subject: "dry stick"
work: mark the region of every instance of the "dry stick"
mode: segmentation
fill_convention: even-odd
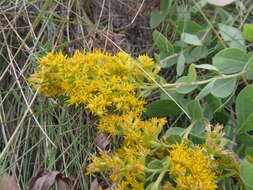
[[[11,56],[10,50],[8,46],[7,47],[8,52],[10,59],[10,63],[12,64],[9,64],[13,69],[14,74],[16,79],[16,81],[21,91],[21,93],[24,99],[26,104],[28,105],[28,102],[25,96],[21,86],[18,77],[13,63],[14,57],[15,56]],[[56,147],[56,146],[46,133],[38,121],[33,112],[31,108],[30,111],[30,112],[34,119],[37,124],[41,130],[42,132],[46,137],[46,139],[48,139],[51,144]],[[6,19],[11,28],[13,28],[14,29],[12,25],[6,16]],[[22,39],[18,34],[16,31],[17,30],[12,30],[16,32],[17,36],[21,39]],[[5,41],[7,40],[4,33],[3,34],[3,35],[5,39]],[[19,74],[25,78],[22,74],[21,70]],[[25,48],[29,49],[28,46],[25,45],[27,44],[23,44],[27,47]]]
[[[179,103],[166,91],[163,86],[158,83],[151,75],[142,68],[140,64],[136,62],[137,60],[130,56],[129,56],[130,58],[135,60],[134,62],[140,70],[146,74],[162,91],[172,100],[173,100],[178,107],[184,112],[189,119],[191,119],[190,115],[189,115]],[[119,47],[116,43],[104,34],[102,32],[102,35],[106,38],[115,46],[121,51],[127,55],[128,55],[124,50]]]
[[[5,117],[4,106],[1,106],[0,104],[0,123],[2,123],[1,126],[2,124],[1,129],[3,137],[3,140],[5,144],[6,145],[8,141],[7,139],[7,135],[5,129],[7,129],[5,124],[4,121],[6,120]],[[2,100],[1,94],[1,90],[0,93],[0,100]]]
[[[109,8],[107,9],[109,9],[108,14],[108,25],[107,23],[108,27],[106,31],[106,35],[109,35],[110,31],[110,27],[111,17],[111,4],[109,4]],[[103,53],[105,53],[108,42],[108,41],[106,38],[105,40]],[[102,14],[103,7],[102,6],[101,13]],[[96,29],[97,31],[97,26]]]
[[[38,94],[38,90],[37,90],[29,105],[28,106],[28,107],[25,112],[23,116],[15,130],[9,140],[8,143],[3,150],[0,155],[0,161],[1,161],[6,153],[10,147],[17,134],[19,130],[22,126],[22,124],[24,121],[29,111],[29,109],[33,103]]]
[[[197,0],[193,0],[196,6],[201,14],[208,24],[215,34],[221,44],[224,48],[227,48],[226,44],[224,42],[217,31],[216,30],[213,25],[206,16],[199,5],[196,1]]]
[[[186,129],[183,136],[183,140],[184,140],[188,139],[188,137],[190,133],[196,122],[197,121],[195,121],[191,123]]]
[[[139,8],[136,13],[132,20],[128,25],[124,26],[124,28],[128,28],[129,27],[133,24],[140,12],[143,7],[145,0],[143,0],[140,6],[139,7]]]
[[[156,181],[152,186],[152,189],[156,190],[161,189],[159,187],[161,183],[161,181],[162,181],[164,177],[167,172],[166,170],[165,170],[161,172]]]
[[[0,161],[1,161],[8,150],[15,139],[16,136],[19,130],[22,126],[22,124],[28,114],[28,113],[30,109],[29,109],[33,103],[38,93],[38,91],[37,90],[35,94],[29,105],[27,105],[28,107],[23,116],[20,122],[16,128],[14,132],[6,145],[4,149],[0,155]],[[15,55],[14,54],[14,58],[22,48],[24,46],[26,46],[26,41],[29,37],[31,34],[31,30],[26,36],[24,40],[21,39],[22,42]],[[35,21],[37,20],[37,22],[34,22],[33,27],[36,27],[38,23],[39,20],[41,19],[39,15],[39,19],[38,16],[35,20]],[[4,100],[7,96],[7,94],[1,102],[0,105],[4,102]],[[23,68],[20,72],[21,75],[23,76],[22,74],[24,70]],[[15,82],[12,86],[12,89],[15,85]],[[46,7],[44,3],[43,9],[45,7]],[[50,2],[50,0],[46,2]],[[15,29],[14,31],[16,32]],[[38,17],[38,20],[37,19]]]
[[[14,30],[14,32],[18,38],[18,39],[22,41],[22,38],[21,37],[15,29],[9,20],[6,16],[5,14],[4,16],[9,25],[12,30],[13,32]],[[29,48],[24,42],[24,46],[28,51],[29,49]],[[20,72],[20,75],[24,78],[26,78],[22,75],[24,74]],[[2,31],[3,36],[6,38],[5,35],[4,31],[3,33]],[[9,63],[8,68],[10,65]],[[6,39],[4,40],[6,41]],[[7,42],[6,43],[7,45]]]
[[[37,119],[34,114],[32,110],[28,105],[28,102],[25,96],[20,83],[13,63],[13,56],[12,58],[11,53],[9,47],[7,46],[8,53],[10,58],[10,64],[13,70],[15,78],[16,78],[16,81],[19,87],[24,100],[25,100],[26,105],[28,106],[29,110],[35,121],[41,130],[42,132],[46,137],[46,139],[48,139],[51,144],[56,147],[56,146],[53,142],[49,137],[42,127]]]
[[[96,27],[95,26],[94,24],[85,24],[82,22],[77,22],[69,20],[57,19],[53,18],[43,17],[41,15],[40,20],[49,21],[61,23],[66,23],[85,26],[86,27],[92,26]],[[15,15],[20,16],[27,16],[28,18],[32,18],[35,19],[39,16],[28,15],[20,13],[21,14],[15,14]],[[0,15],[14,15],[14,14],[13,13],[0,11]],[[7,29],[5,28],[0,28],[3,29]],[[15,28],[19,28],[21,27],[17,27]],[[71,12],[73,12],[72,10]],[[98,27],[100,27],[99,25]]]
[[[241,23],[239,27],[240,30],[244,25],[247,19],[253,8],[253,5],[252,5],[246,10],[248,10],[247,15],[246,13],[245,17]]]
[[[160,63],[162,63],[168,60],[172,59],[172,58],[177,56],[181,54],[179,53],[175,53],[175,54],[168,56],[160,61]]]
[[[103,0],[101,9],[98,20],[96,24],[95,30],[94,31],[96,32],[101,20],[103,12],[105,5],[105,0]]]
[[[35,20],[32,25],[33,28],[36,28],[39,23],[39,22],[42,18],[43,13],[47,10],[52,0],[47,0],[44,4],[38,16],[34,16],[32,17],[36,19]],[[29,50],[29,48],[26,44],[25,42],[26,42],[31,34],[31,30],[28,32],[24,39],[22,39],[18,34],[17,32],[13,27],[11,23],[10,26],[11,28],[12,26],[13,30],[17,36],[22,42],[18,49],[17,50],[14,56],[15,57],[16,57],[23,47],[24,45],[26,49]],[[10,92],[8,92],[5,97],[4,97],[0,103],[1,106],[7,97],[9,93]],[[25,69],[26,68],[23,68],[20,72],[23,77],[23,73]],[[13,89],[16,83],[16,80],[11,87],[10,89]],[[0,12],[0,14],[4,13],[6,12]],[[6,14],[3,14],[6,19],[7,17],[4,15]],[[8,20],[8,18],[7,21],[9,24]],[[5,13],[8,14],[8,12]],[[19,15],[21,15],[20,13]],[[25,14],[24,16],[26,16]],[[45,19],[44,17],[43,19]]]

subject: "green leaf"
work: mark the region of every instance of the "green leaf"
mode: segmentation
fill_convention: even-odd
[[[176,88],[176,92],[183,94],[186,94],[192,91],[197,88],[198,85],[188,85],[186,86],[180,86]],[[184,76],[180,78],[175,82],[178,83],[188,83],[195,82],[190,78],[192,77],[186,76]]]
[[[164,11],[166,11],[171,5],[172,1],[170,0],[160,0],[160,9]]]
[[[239,128],[247,119],[253,112],[253,97],[252,99],[253,91],[253,85],[249,85],[242,90],[237,97],[236,102],[236,106],[235,104],[236,109],[237,119],[237,124]]]
[[[182,52],[179,57],[177,62],[177,66],[176,71],[177,69],[177,75],[180,76],[182,75],[184,70],[185,64],[185,58]]]
[[[249,42],[253,42],[253,24],[244,24],[243,29],[243,35],[244,39],[248,40]]]
[[[221,111],[222,103],[220,98],[216,97],[211,94],[209,94],[209,95],[205,97],[205,101],[208,103],[208,107],[213,111],[211,112],[217,112]]]
[[[182,140],[182,135],[183,135],[185,130],[184,128],[174,127],[173,128],[169,128],[164,135],[165,138],[166,136],[166,141],[171,144],[180,143]]]
[[[145,188],[145,190],[154,190],[154,186],[155,182],[152,182],[148,184]],[[157,178],[155,178],[156,172],[152,174],[152,178],[147,178],[147,181],[153,181]],[[160,186],[159,184],[158,190],[160,190]]]
[[[245,42],[243,38],[242,34],[240,30],[234,27],[222,24],[219,24],[219,27],[220,33],[225,42],[227,42],[230,48],[238,48],[244,50],[246,50]]]
[[[202,42],[201,41],[198,37],[198,36],[193,34],[187,33],[182,33],[181,36],[181,40],[186,43],[192,45],[198,46],[202,46]]]
[[[234,2],[236,0],[207,0],[207,2],[213,5],[220,6],[225,6],[230,4]]]
[[[190,132],[189,139],[195,144],[204,144],[205,142],[205,137],[191,133]]]
[[[248,155],[252,157],[253,157],[253,147],[252,147],[249,146],[245,148],[245,156]]]
[[[191,115],[191,120],[194,121],[203,119],[203,111],[198,100],[192,100],[188,105],[188,110],[190,117]]]
[[[181,143],[182,141],[182,137],[178,135],[174,134],[171,134],[167,136],[166,139],[167,143],[172,144]]]
[[[183,99],[184,95],[178,93],[174,91],[175,92],[170,92],[170,96],[172,96],[170,97],[165,93],[163,92],[165,91],[160,90],[160,100],[173,100],[171,101],[176,100],[178,102]],[[172,97],[173,99],[170,98]]]
[[[239,144],[243,144],[247,146],[253,146],[253,139],[252,135],[246,134],[240,134],[236,136],[237,140],[238,145]]]
[[[191,20],[180,20],[176,22],[177,32],[179,34],[180,34],[184,32],[188,33],[195,34],[201,31],[203,31],[204,27],[203,27],[195,22]]]
[[[247,72],[243,75],[249,80],[253,80],[253,57],[251,54],[251,58],[250,56],[249,60],[246,65],[247,65],[246,70]]]
[[[212,81],[205,86],[199,93],[196,97],[196,98],[194,99],[199,100],[203,98],[208,95],[211,91],[213,87],[215,80]]]
[[[249,59],[249,61],[247,63],[247,69],[246,67],[247,72],[253,73],[253,57],[252,55]]]
[[[250,162],[245,159],[243,160],[242,160],[239,167],[239,171],[240,177],[242,181],[246,187],[247,189],[251,189],[252,190],[253,188],[253,166]]]
[[[237,134],[248,132],[253,130],[253,114],[252,112],[242,124],[237,131]]]
[[[234,90],[236,86],[236,83],[237,79],[235,78],[229,78],[227,79],[220,79],[215,81],[212,87],[211,91],[212,95],[216,96],[217,97],[224,98],[230,95]]]
[[[151,160],[153,161],[149,162],[147,167],[151,169],[163,169],[164,167],[163,163],[159,160],[158,159],[154,159],[156,160]]]
[[[162,35],[159,31],[155,30],[152,35],[153,37],[154,42],[156,46],[157,46],[160,51],[164,52],[168,52],[173,53],[174,49],[172,45],[163,34]]]
[[[195,65],[195,68],[199,68],[213,71],[219,71],[218,68],[215,67],[215,66],[208,64],[198,64],[200,65]]]
[[[191,52],[190,52],[186,58],[186,62],[188,63],[192,63],[196,62],[201,59],[206,58],[208,54],[208,50],[207,47],[203,46],[196,46],[198,47],[194,47]]]
[[[170,128],[166,131],[165,136],[168,136],[172,134],[182,136],[184,134],[185,128],[177,127],[174,127]]]
[[[226,74],[230,74],[242,71],[249,59],[248,55],[243,51],[237,48],[228,48],[223,50],[222,50],[214,56],[213,61],[213,65],[217,68],[218,68],[221,73]]]
[[[153,28],[157,27],[160,23],[164,21],[164,20],[168,14],[170,9],[168,5],[167,9],[163,9],[160,11],[152,11],[150,15],[150,27]]]
[[[197,73],[195,67],[195,65],[193,64],[191,64],[188,71],[188,77],[193,81],[195,81],[197,77]]]
[[[161,117],[176,116],[180,114],[182,112],[180,108],[171,100],[160,100],[153,102],[146,107],[147,110],[145,114],[150,117]]]
[[[156,61],[157,59],[158,61],[159,63],[158,65],[162,68],[168,68],[176,64],[179,57],[179,55],[172,56],[167,52],[168,53],[164,52],[160,52],[158,56],[157,54]],[[158,60],[157,58],[158,58],[160,59]]]

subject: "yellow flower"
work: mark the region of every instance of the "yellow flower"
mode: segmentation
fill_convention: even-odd
[[[109,133],[109,135],[120,135],[123,139],[121,145],[113,154],[105,151],[100,152],[100,156],[93,156],[93,161],[88,168],[88,173],[108,171],[109,177],[113,184],[117,189],[128,190],[135,190],[144,189],[144,181],[145,175],[144,170],[146,156],[150,153],[152,145],[157,139],[162,127],[165,123],[165,119],[150,119],[146,121],[141,120],[141,114],[144,110],[145,99],[141,95],[141,87],[150,80],[144,75],[146,74],[135,65],[138,64],[155,79],[159,78],[157,74],[160,68],[155,65],[152,59],[146,56],[140,56],[136,59],[131,58],[131,56],[123,53],[118,53],[115,55],[107,54],[96,50],[92,52],[83,52],[76,51],[72,57],[67,57],[60,53],[55,54],[52,52],[40,59],[39,63],[40,71],[30,76],[29,81],[33,87],[38,90],[41,94],[49,96],[64,95],[68,97],[67,103],[76,105],[83,104],[95,115],[100,116],[99,121],[98,128],[100,132]]]
[[[38,89],[41,94],[49,96],[62,95],[69,97],[68,103],[77,105],[83,102],[89,110],[90,109],[93,114],[101,116],[112,112],[125,113],[130,111],[139,114],[144,110],[143,106],[145,102],[142,98],[138,98],[140,94],[140,87],[146,83],[146,76],[136,65],[137,62],[141,64],[144,69],[154,78],[158,78],[158,68],[152,60],[146,56],[140,56],[136,62],[129,54],[119,53],[115,55],[107,54],[96,50],[92,52],[83,52],[76,51],[72,57],[66,57],[61,52],[56,54],[52,52],[41,58],[39,62],[40,70],[29,78],[29,81],[35,89]]]
[[[110,174],[109,175],[112,182],[116,184],[117,189],[127,189],[131,190],[136,189],[144,189],[143,183],[144,183],[145,174],[144,169],[146,157],[150,153],[153,142],[158,141],[158,136],[162,128],[165,123],[165,119],[155,119],[155,118],[144,121],[141,120],[140,117],[133,112],[128,113],[123,115],[106,115],[101,118],[98,127],[101,132],[109,133],[111,134],[120,135],[124,137],[124,139],[119,149],[115,150],[117,151],[111,155],[103,153],[100,157],[93,158],[94,162],[90,165],[89,170],[90,172],[103,171],[107,170]]]
[[[188,147],[185,143],[183,144],[178,144],[175,148],[171,150],[168,159],[170,167],[169,171],[174,178],[177,185],[177,189],[182,190],[213,190],[217,188],[215,181],[216,177],[214,172],[211,168],[211,161],[207,155],[206,155],[201,147],[196,146],[193,148]]]

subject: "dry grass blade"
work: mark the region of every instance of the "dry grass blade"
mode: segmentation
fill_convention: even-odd
[[[41,169],[31,180],[29,185],[28,190],[48,190],[56,183],[59,190],[70,190],[70,188],[67,182],[69,179],[68,178],[63,176],[59,171],[54,171],[50,172],[44,169]]]
[[[20,190],[16,181],[15,178],[6,174],[4,174],[0,179],[0,190]]]

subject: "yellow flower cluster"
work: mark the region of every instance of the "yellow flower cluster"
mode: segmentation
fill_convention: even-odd
[[[207,126],[206,141],[204,145],[190,147],[187,143],[167,145],[157,138],[166,122],[165,119],[152,118],[145,121],[141,120],[141,115],[144,110],[145,101],[143,97],[141,87],[149,84],[150,80],[136,65],[140,65],[152,78],[159,79],[158,73],[159,69],[149,57],[145,56],[140,56],[134,59],[129,55],[122,53],[118,53],[114,55],[103,53],[100,51],[96,50],[92,52],[81,52],[77,51],[72,57],[68,57],[60,53],[50,53],[39,60],[39,71],[31,76],[29,80],[33,87],[38,90],[40,94],[51,96],[62,95],[68,97],[67,103],[76,105],[83,104],[95,115],[99,117],[98,128],[99,132],[108,134],[110,136],[117,136],[121,142],[118,149],[114,152],[106,151],[101,151],[99,156],[93,156],[93,160],[88,169],[88,173],[101,172],[108,172],[113,188],[119,190],[144,190],[150,181],[147,182],[145,178],[148,170],[147,163],[155,159],[164,160],[169,168],[165,168],[162,173],[170,173],[171,180],[162,179],[161,174],[158,178],[165,189],[186,190],[213,190],[217,188],[216,182],[217,174],[222,175],[224,170],[220,165],[225,164],[225,160],[212,158],[216,156],[221,157],[226,154],[224,148],[225,142],[221,140],[223,135],[221,126],[217,125],[214,130]],[[230,155],[230,161],[226,163],[226,168],[231,168],[234,162]]]
[[[111,156],[104,152],[102,152],[101,157],[93,157],[93,161],[90,165],[88,169],[89,172],[101,171],[110,170],[110,178],[116,185],[117,189],[128,190],[126,189],[137,190],[144,189],[143,180],[145,176],[144,169],[146,156],[150,153],[153,142],[158,142],[158,136],[165,122],[165,119],[157,119],[153,118],[146,121],[142,121],[131,113],[126,115],[121,118],[121,123],[118,119],[118,134],[124,135],[124,141],[119,149]],[[115,124],[112,122],[112,126]],[[106,130],[102,132],[106,132]]]
[[[121,190],[134,189],[144,189],[144,168],[146,155],[150,152],[153,142],[157,141],[157,138],[165,122],[165,119],[152,119],[142,122],[140,118],[144,108],[145,101],[141,96],[141,87],[151,80],[135,65],[138,64],[156,80],[159,69],[149,57],[145,56],[140,56],[136,59],[131,58],[131,56],[123,53],[117,53],[116,55],[106,54],[99,51],[95,51],[87,53],[82,53],[77,51],[72,57],[66,57],[61,53],[55,54],[52,52],[41,58],[39,62],[40,70],[29,78],[29,82],[42,94],[47,96],[64,95],[68,97],[67,103],[77,105],[83,102],[90,111],[95,115],[100,116],[98,128],[100,131],[112,135],[120,135],[124,140],[120,147],[116,152],[112,153],[102,151],[100,157],[94,156],[93,160],[88,169],[89,173],[107,171],[109,171],[110,178],[116,188]]]
[[[123,53],[119,53],[115,55],[106,54],[99,51],[84,53],[77,51],[72,57],[68,57],[60,53],[56,54],[52,52],[41,58],[39,62],[40,70],[29,78],[29,82],[33,85],[35,89],[38,89],[40,94],[49,96],[60,95],[65,95],[69,98],[67,102],[70,104],[76,104],[85,103],[87,108],[94,114],[101,116],[108,113],[126,113],[131,111],[140,114],[143,110],[143,105],[145,102],[140,96],[140,88],[150,79],[146,79],[142,71],[136,67],[136,63],[140,64],[152,77],[157,78],[159,69],[149,57],[145,56],[140,56],[135,60],[129,55]]]
[[[193,148],[188,147],[185,143],[181,144],[178,144],[175,148],[170,151],[170,154],[168,159],[170,167],[170,174],[174,177],[177,184],[176,188],[179,190],[213,190],[217,188],[215,181],[216,177],[214,172],[211,167],[211,161],[209,157],[204,153],[203,148],[196,146]]]

